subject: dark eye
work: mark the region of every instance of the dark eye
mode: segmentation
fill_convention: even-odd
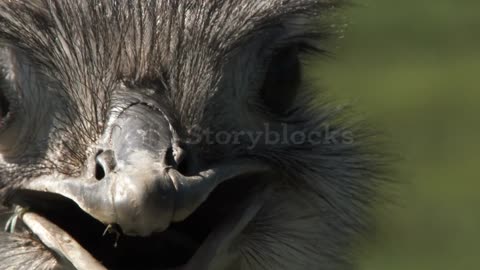
[[[9,113],[9,109],[10,105],[8,101],[1,91],[0,92],[0,121],[5,118],[8,114]]]
[[[296,96],[301,79],[301,66],[299,58],[299,51],[297,46],[292,46],[281,49],[274,53],[265,75],[265,80],[261,92],[261,96],[265,104],[271,112],[278,114],[283,114],[290,108]]]
[[[0,77],[0,130],[5,126],[10,114],[11,105],[9,100],[6,95],[6,84],[3,79],[4,78]]]

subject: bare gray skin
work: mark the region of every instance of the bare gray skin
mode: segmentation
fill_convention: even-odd
[[[364,126],[349,120],[343,109],[320,102],[311,102],[320,94],[303,82],[301,62],[328,33],[321,31],[322,18],[341,4],[334,0],[211,0],[150,1],[0,0],[0,201],[5,207],[0,213],[8,231],[0,234],[0,269],[240,269],[311,269],[351,269],[350,249],[356,237],[370,227],[369,208],[375,200],[377,188],[381,182],[382,158],[376,152],[370,134]]]

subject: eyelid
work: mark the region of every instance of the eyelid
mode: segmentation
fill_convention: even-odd
[[[266,56],[264,64],[268,65],[269,63],[275,55],[282,51],[287,49],[291,49],[292,47],[296,48],[298,56],[314,54],[323,54],[327,52],[316,45],[313,41],[309,40],[304,40],[294,38],[296,39],[289,39],[282,42],[277,43],[273,46],[268,47],[264,52]]]

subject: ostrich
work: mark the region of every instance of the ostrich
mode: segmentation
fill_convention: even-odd
[[[301,62],[312,53],[321,52],[319,42],[329,35],[324,18],[341,4],[336,0],[187,0],[171,1],[149,0],[1,0],[0,5],[0,198],[6,231],[0,233],[0,269],[234,269],[243,270],[304,269],[335,270],[352,268],[351,251],[355,238],[370,229],[370,209],[377,196],[382,161],[368,128],[350,118],[345,110],[317,99],[318,94],[304,79]]]

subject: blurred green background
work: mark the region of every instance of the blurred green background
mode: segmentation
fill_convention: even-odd
[[[343,101],[352,101],[356,112],[366,113],[367,118],[388,132],[393,150],[405,159],[397,165],[398,172],[394,178],[402,182],[389,192],[394,194],[395,205],[379,206],[378,215],[379,231],[371,241],[363,246],[358,256],[362,270],[407,270],[480,269],[480,51],[480,0],[354,0],[357,5],[344,12],[348,26],[343,39],[335,41],[334,60],[323,59],[315,70],[321,84],[327,88],[330,94]]]

